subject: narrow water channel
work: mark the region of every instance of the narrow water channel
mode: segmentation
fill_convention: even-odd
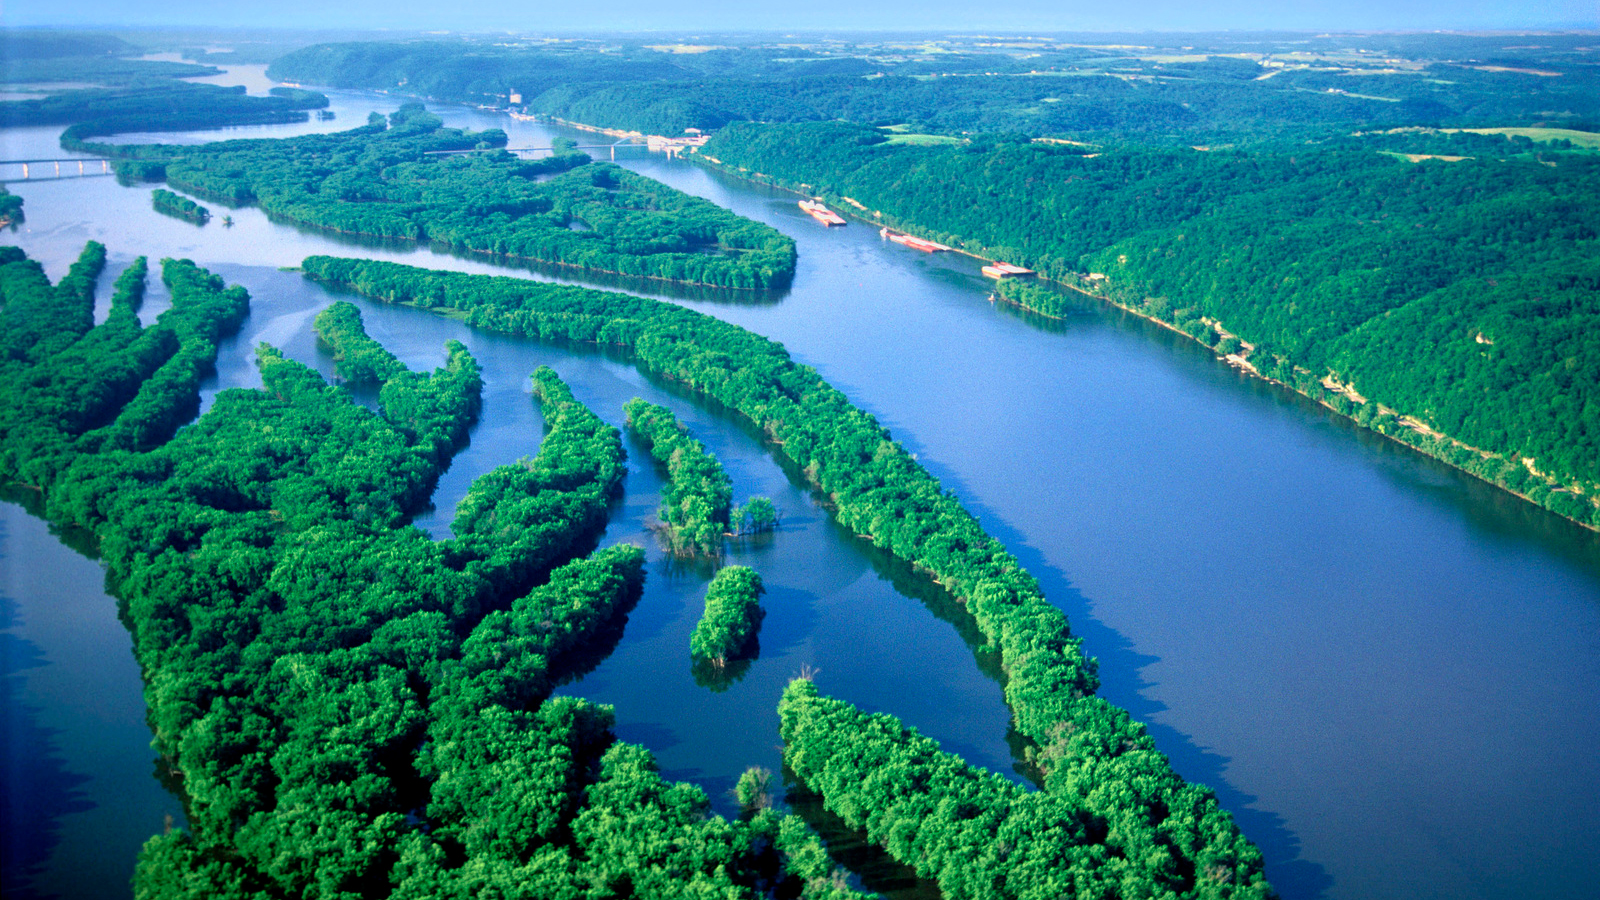
[[[976,261],[886,244],[864,223],[824,230],[798,211],[794,197],[656,157],[620,163],[786,231],[799,240],[800,267],[791,292],[761,304],[675,299],[778,340],[880,420],[1026,564],[1100,661],[1105,695],[1143,719],[1184,776],[1209,784],[1268,856],[1268,874],[1286,898],[1583,897],[1600,879],[1600,803],[1600,538],[1220,364],[1199,345],[1090,301],[1056,322],[991,306]],[[647,530],[661,483],[647,456],[631,445],[626,497],[604,541],[632,540],[650,548],[649,584],[614,653],[566,691],[616,705],[619,735],[652,748],[669,776],[696,780],[726,810],[725,792],[748,764],[777,768],[775,702],[785,680],[809,665],[827,692],[901,717],[975,763],[1011,773],[1000,694],[935,591],[836,526],[738,423],[648,381],[627,363],[472,331],[446,319],[362,302],[371,333],[415,368],[439,364],[445,339],[463,339],[486,368],[485,415],[419,525],[440,535],[472,476],[537,450],[541,427],[525,379],[537,364],[551,364],[598,414],[620,424],[622,403],[636,395],[667,405],[727,464],[737,496],[772,496],[785,518],[773,540],[734,548],[728,559],[757,566],[770,586],[759,660],[723,691],[697,684],[686,648],[709,572],[668,562]],[[82,652],[93,635],[117,635],[114,602],[99,592],[96,566],[9,505],[1,553],[7,725],[7,862],[14,834],[37,831],[25,886],[45,896],[123,896],[133,859],[115,852],[92,895],[61,887],[90,847],[109,846],[82,818],[97,813],[135,849],[175,805],[149,780],[135,790],[105,773],[150,770],[148,735],[113,749],[96,739],[104,714],[76,698],[116,694],[117,716],[141,722],[142,702],[124,632],[121,654]],[[103,179],[12,185],[26,200],[27,222],[0,240],[18,243],[58,278],[91,237],[111,248],[110,278],[136,254],[189,257],[252,291],[253,314],[221,359],[215,389],[256,384],[250,350],[263,339],[324,370],[309,321],[332,296],[283,268],[314,252],[359,255],[469,271],[501,271],[488,262],[413,248],[371,248],[274,224],[256,209],[233,210],[234,228],[191,225],[154,214],[147,192]],[[229,130],[223,136],[270,136],[354,126],[399,98],[333,92],[335,121]],[[477,110],[439,108],[449,125],[506,128],[514,145],[547,145],[551,131]],[[56,129],[0,131],[6,159],[51,148]],[[84,566],[73,611],[36,574]],[[48,769],[60,790],[39,799],[9,787]],[[67,676],[96,685],[64,694],[45,685]]]

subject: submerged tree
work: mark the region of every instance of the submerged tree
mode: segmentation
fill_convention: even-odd
[[[757,496],[749,499],[731,516],[736,535],[748,535],[769,533],[775,530],[780,522],[776,507],[769,498]]]
[[[746,676],[750,670],[755,659],[759,657],[759,639],[753,639],[739,659],[725,661],[709,659],[701,656],[691,656],[690,675],[696,685],[707,689],[714,693],[724,693]]]
[[[752,817],[761,810],[770,808],[773,804],[773,773],[765,767],[752,766],[747,769],[738,780],[735,790],[736,799],[740,807],[742,817]]]

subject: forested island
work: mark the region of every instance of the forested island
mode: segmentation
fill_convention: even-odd
[[[965,607],[976,628],[1001,656],[1014,730],[1026,739],[1026,758],[1047,790],[1028,803],[1061,802],[1081,826],[1065,844],[1040,853],[1068,853],[1056,875],[1037,883],[1022,877],[996,896],[1031,897],[1069,882],[1085,889],[1188,896],[1270,896],[1259,855],[1208,789],[1182,781],[1139,723],[1098,696],[1094,663],[1084,655],[1061,612],[1043,597],[1034,578],[873,419],[806,367],[796,365],[780,345],[723,321],[664,302],[572,286],[533,283],[513,278],[440,272],[378,261],[313,257],[302,262],[308,277],[379,300],[462,312],[473,326],[547,340],[598,344],[627,350],[640,368],[738,412],[770,440],[774,448],[830,499],[837,520],[927,574]],[[891,842],[885,849],[927,876],[946,880],[937,857],[926,857]],[[973,855],[993,839],[994,831],[975,829],[956,839]],[[853,732],[829,736],[828,741],[870,740],[873,736]],[[924,785],[930,776],[911,772],[905,778]],[[853,802],[824,795],[830,804]]]
[[[48,124],[74,124],[63,143],[65,147],[88,138],[138,130],[173,130],[241,124],[255,124],[305,121],[308,111],[328,106],[327,98],[319,93],[288,88],[277,88],[270,97],[251,97],[243,89],[165,80],[108,88],[80,88],[53,93],[43,99],[0,101],[0,125],[9,127]]]
[[[152,206],[156,211],[197,224],[204,224],[211,216],[209,209],[188,198],[163,189],[158,189],[152,192]]]
[[[472,133],[446,128],[420,105],[407,105],[386,120],[337,134],[262,141],[227,141],[194,148],[148,145],[101,148],[128,157],[170,157],[158,172],[140,173],[140,177],[163,177],[174,188],[231,205],[254,203],[279,220],[354,235],[432,243],[459,251],[554,264],[645,279],[753,290],[781,288],[793,277],[795,255],[793,241],[776,231],[608,163],[591,162],[586,154],[568,149],[546,159],[528,160],[492,149],[507,143],[503,131]]]
[[[93,324],[94,283],[106,251],[94,243],[57,285],[13,247],[0,252],[0,397],[0,474],[35,491],[45,515],[92,532],[146,676],[151,725],[164,774],[183,798],[189,827],[152,838],[139,859],[136,895],[221,898],[272,895],[479,897],[495,893],[556,897],[706,894],[851,899],[817,836],[797,817],[763,809],[733,822],[709,815],[702,790],[662,780],[647,750],[615,741],[610,709],[549,692],[580,673],[573,651],[628,610],[641,591],[643,551],[626,545],[593,550],[621,475],[621,440],[546,368],[534,373],[535,395],[549,429],[537,456],[481,477],[458,512],[454,540],[432,541],[405,521],[423,503],[478,412],[479,370],[465,347],[451,343],[445,368],[414,374],[369,339],[349,307],[335,307],[318,332],[345,359],[384,379],[377,413],[268,345],[256,350],[264,389],[225,391],[191,427],[176,429],[197,407],[198,378],[249,310],[249,295],[186,261],[162,261],[174,305],[146,328],[136,318],[146,274],[142,258],[118,277],[109,318]]]
[[[0,101],[0,127],[57,124],[67,124],[59,143],[64,150],[113,157],[129,156],[134,152],[101,139],[127,132],[212,128],[243,125],[306,122],[310,111],[325,108],[329,100],[320,93],[289,88],[274,88],[271,97],[250,97],[242,87],[230,88],[163,79],[139,79],[125,85],[60,90],[41,99]],[[167,149],[155,155],[169,157],[174,151]]]
[[[705,660],[720,668],[751,654],[764,613],[759,604],[764,588],[759,572],[745,566],[731,566],[720,569],[708,586],[703,613],[691,638],[690,649],[695,658]]]

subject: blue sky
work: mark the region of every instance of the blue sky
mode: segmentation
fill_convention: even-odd
[[[1593,0],[1307,0],[1122,0],[1118,2],[1071,0],[818,0],[784,3],[736,0],[613,0],[587,3],[570,0],[464,0],[448,3],[407,0],[17,0],[0,0],[0,21],[6,25],[137,26],[183,25],[547,31],[572,30],[960,30],[964,31],[1379,30],[1562,28],[1600,28],[1600,4]]]

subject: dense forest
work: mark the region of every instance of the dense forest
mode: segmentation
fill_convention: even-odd
[[[102,85],[117,85],[150,80],[221,74],[221,70],[207,65],[126,58],[143,54],[143,49],[117,36],[106,34],[19,29],[8,29],[4,35],[5,53],[0,58],[0,82],[13,83],[87,82]]]
[[[1141,34],[1120,43],[1114,35],[1064,36],[1013,42],[980,39],[833,41],[804,45],[730,41],[686,51],[636,40],[514,44],[467,41],[366,42],[317,45],[286,54],[268,69],[274,78],[310,84],[386,90],[471,103],[510,104],[577,122],[669,135],[742,121],[903,123],[925,133],[1013,132],[1115,142],[1218,143],[1413,125],[1458,126],[1561,125],[1592,129],[1600,120],[1600,82],[1585,43],[1577,36],[1553,36],[1536,48],[1455,35],[1307,36]]]
[[[349,131],[277,140],[241,140],[181,148],[152,145],[111,148],[135,161],[169,156],[159,172],[174,188],[231,205],[254,203],[278,219],[349,234],[432,243],[457,250],[552,263],[633,277],[743,289],[767,289],[786,286],[794,273],[794,242],[777,231],[608,163],[595,163],[571,148],[545,159],[529,160],[491,149],[507,142],[503,131],[469,133],[447,128],[419,105],[407,105],[383,121]]]
[[[737,174],[871,210],[874,220],[985,256],[1023,265],[1167,324],[1367,425],[1585,524],[1600,527],[1600,349],[1593,340],[1600,157],[1600,70],[1581,35],[1549,35],[1532,44],[1492,35],[1130,36],[1124,44],[1104,35],[1005,41],[846,41],[776,46],[749,41],[691,47],[623,41],[488,46],[470,41],[316,45],[275,61],[273,74],[306,82],[412,91],[471,102],[512,103],[567,120],[661,134],[720,129],[698,157]],[[1049,291],[1007,286],[1006,298],[1047,314],[1056,303]]]
[[[1001,656],[1007,702],[1031,763],[1049,794],[1070,795],[1080,807],[1090,852],[1118,862],[1120,888],[1127,896],[1268,896],[1260,852],[1244,838],[1208,789],[1183,782],[1142,727],[1123,711],[1094,695],[1099,679],[1061,612],[1044,598],[1034,577],[874,420],[808,368],[796,365],[780,345],[723,321],[663,302],[572,286],[434,271],[375,261],[311,256],[302,265],[309,277],[383,301],[463,312],[471,325],[548,340],[606,345],[629,351],[638,367],[744,415],[827,498],[838,521],[926,573],[964,606],[977,630]],[[830,809],[853,801],[824,795]]]
[[[457,515],[454,539],[436,542],[408,524],[476,417],[481,384],[476,363],[460,343],[445,347],[446,365],[429,374],[410,372],[366,335],[354,307],[338,305],[317,324],[350,376],[383,380],[376,412],[266,344],[256,350],[263,389],[224,391],[196,422],[199,377],[249,310],[249,295],[186,261],[162,261],[173,306],[146,327],[136,318],[147,275],[143,258],[119,275],[107,320],[93,324],[94,286],[107,254],[94,243],[57,285],[15,248],[0,248],[0,476],[33,489],[50,520],[92,532],[142,667],[159,766],[184,801],[189,827],[153,837],[140,855],[136,897],[676,897],[680,896],[850,898],[819,839],[797,818],[755,808],[735,822],[712,816],[699,788],[663,781],[647,751],[614,740],[610,708],[549,694],[593,657],[571,653],[622,618],[641,592],[643,552],[629,545],[593,550],[622,474],[620,434],[582,406],[548,368],[534,373],[535,396],[549,430],[536,456],[480,477]]]
[[[93,242],[56,285],[16,248],[0,248],[0,478],[34,493],[45,516],[93,534],[142,669],[160,771],[183,800],[190,828],[153,837],[139,860],[138,897],[857,897],[804,820],[770,810],[763,772],[739,780],[740,817],[714,817],[703,790],[663,779],[648,751],[615,739],[610,708],[552,692],[585,674],[642,593],[645,554],[632,546],[597,547],[627,471],[623,439],[546,368],[531,377],[546,431],[537,454],[477,478],[442,541],[409,526],[477,418],[482,382],[469,349],[451,341],[433,373],[412,371],[367,334],[357,305],[333,303],[314,323],[340,382],[377,390],[375,411],[267,344],[256,349],[263,389],[226,391],[200,416],[199,385],[249,310],[249,295],[184,259],[161,262],[173,307],[146,326],[137,317],[149,272],[142,257],[117,277],[108,316],[96,326],[94,296],[107,251]],[[1002,281],[996,298],[1054,316],[1089,294],[1161,322],[1374,428],[1596,528],[1600,520],[1600,155],[1548,132],[1540,142],[1459,128],[1600,124],[1600,83],[1579,44],[1559,39],[1527,57],[1491,38],[1372,36],[1369,51],[1248,39],[1195,54],[1046,42],[1025,52],[974,48],[721,46],[690,53],[643,45],[493,46],[472,41],[318,45],[277,61],[275,77],[522,107],[565,119],[663,134],[721,128],[699,156],[710,166],[861,209],[870,220],[1039,271],[1049,282]],[[999,661],[1019,755],[1037,791],[968,765],[888,715],[869,715],[797,679],[779,707],[787,769],[846,824],[955,898],[1270,897],[1260,856],[1208,789],[1182,781],[1137,720],[1097,696],[1096,665],[1030,574],[884,427],[771,340],[673,304],[579,287],[311,256],[306,276],[374,299],[457,315],[475,327],[617,352],[648,374],[743,416],[844,525],[935,582]],[[119,132],[302,118],[327,98],[297,88],[262,97],[130,77],[125,85],[0,104],[0,123],[70,122],[62,146],[116,156],[122,182],[161,181],[213,203],[257,205],[280,222],[641,278],[754,290],[783,288],[795,274],[795,243],[775,231],[564,146],[539,161],[504,152],[505,133],[450,130],[417,103],[340,134],[182,146],[96,143]],[[735,510],[728,476],[666,409],[634,400],[627,421],[668,473],[660,515],[680,546],[715,556],[725,536],[775,528],[778,514],[763,497]],[[699,683],[722,691],[756,655],[761,576],[732,566],[715,577],[690,647]],[[22,64],[113,73],[122,45],[45,43]],[[205,207],[161,189],[151,202],[180,213]],[[21,201],[0,191],[0,218],[20,218]]]
[[[126,132],[208,128],[250,124],[267,124],[306,121],[310,111],[328,106],[327,98],[319,93],[288,88],[276,88],[269,97],[250,97],[242,87],[230,88],[168,80],[140,81],[124,87],[77,88],[53,93],[41,99],[0,102],[0,127],[71,123],[61,136],[61,146],[67,150],[113,156],[124,153],[114,145],[92,140]]]
[[[1246,150],[1110,149],[1100,152],[1018,138],[929,147],[893,143],[880,128],[836,123],[786,126],[735,125],[717,134],[699,154],[735,171],[868,208],[875,220],[989,257],[1015,263],[1167,323],[1226,353],[1243,351],[1251,366],[1356,418],[1585,524],[1600,526],[1600,329],[1600,153],[1490,134],[1410,132],[1329,139],[1316,145],[1269,145]],[[1049,315],[1058,301],[1046,290],[1007,286],[1004,295]]]

